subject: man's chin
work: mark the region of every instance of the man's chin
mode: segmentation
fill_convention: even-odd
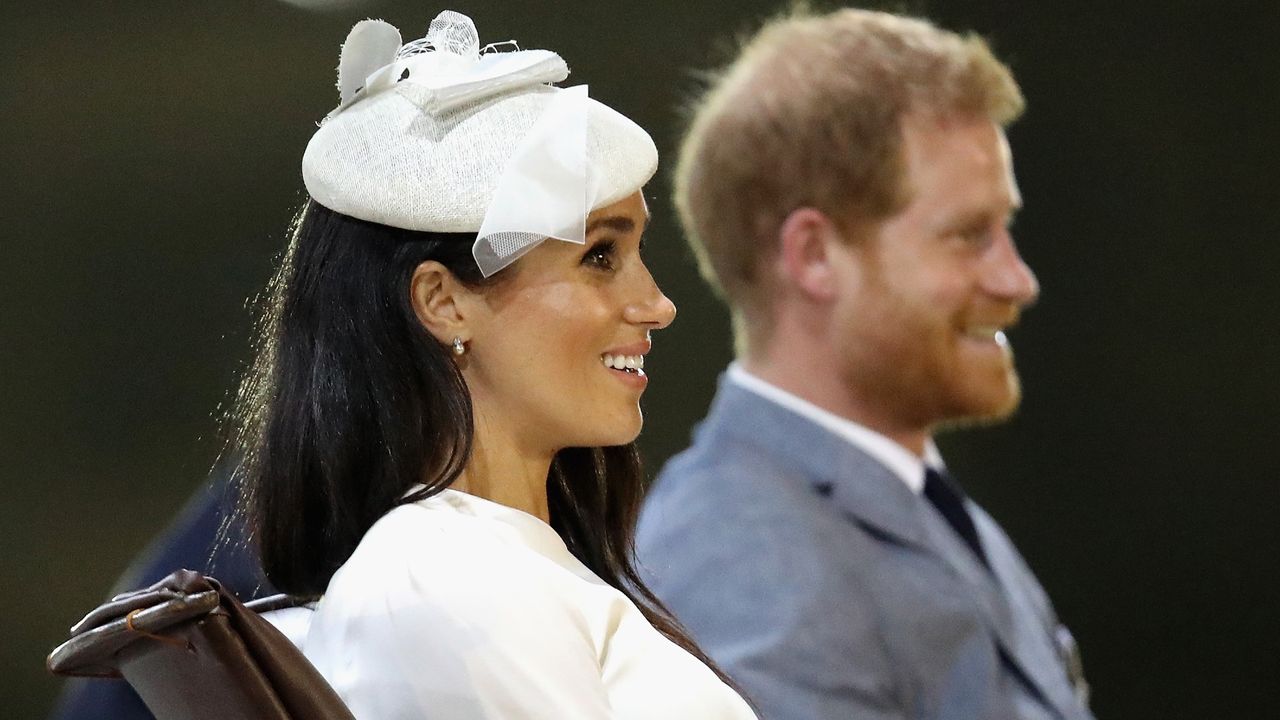
[[[1021,390],[1017,375],[1012,375],[1001,386],[987,389],[974,389],[956,398],[948,418],[939,425],[944,429],[949,429],[962,427],[987,426],[1002,423],[1014,415],[1020,405],[1021,397]]]

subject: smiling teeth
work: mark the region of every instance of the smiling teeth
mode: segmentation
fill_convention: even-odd
[[[607,367],[618,370],[642,371],[644,367],[644,356],[638,355],[615,355],[606,354],[602,356],[602,363]]]

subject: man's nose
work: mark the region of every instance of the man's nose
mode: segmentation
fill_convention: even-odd
[[[1011,234],[1007,230],[1002,228],[995,242],[990,246],[983,277],[984,289],[989,293],[1003,300],[1022,306],[1031,305],[1038,297],[1040,289],[1035,275],[1019,254]]]

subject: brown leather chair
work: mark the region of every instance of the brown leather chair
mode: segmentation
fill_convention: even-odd
[[[71,638],[52,652],[46,663],[53,674],[126,679],[159,720],[355,720],[334,691],[294,645],[258,613],[295,605],[286,595],[265,598],[246,606],[213,579],[182,569],[149,588],[119,596],[92,611],[71,629]]]

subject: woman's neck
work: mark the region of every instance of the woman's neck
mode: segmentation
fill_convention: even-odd
[[[472,451],[464,470],[451,488],[522,511],[549,522],[546,481],[554,452],[522,447],[516,436],[505,427],[501,420],[486,413],[477,405],[475,409],[475,427]]]

